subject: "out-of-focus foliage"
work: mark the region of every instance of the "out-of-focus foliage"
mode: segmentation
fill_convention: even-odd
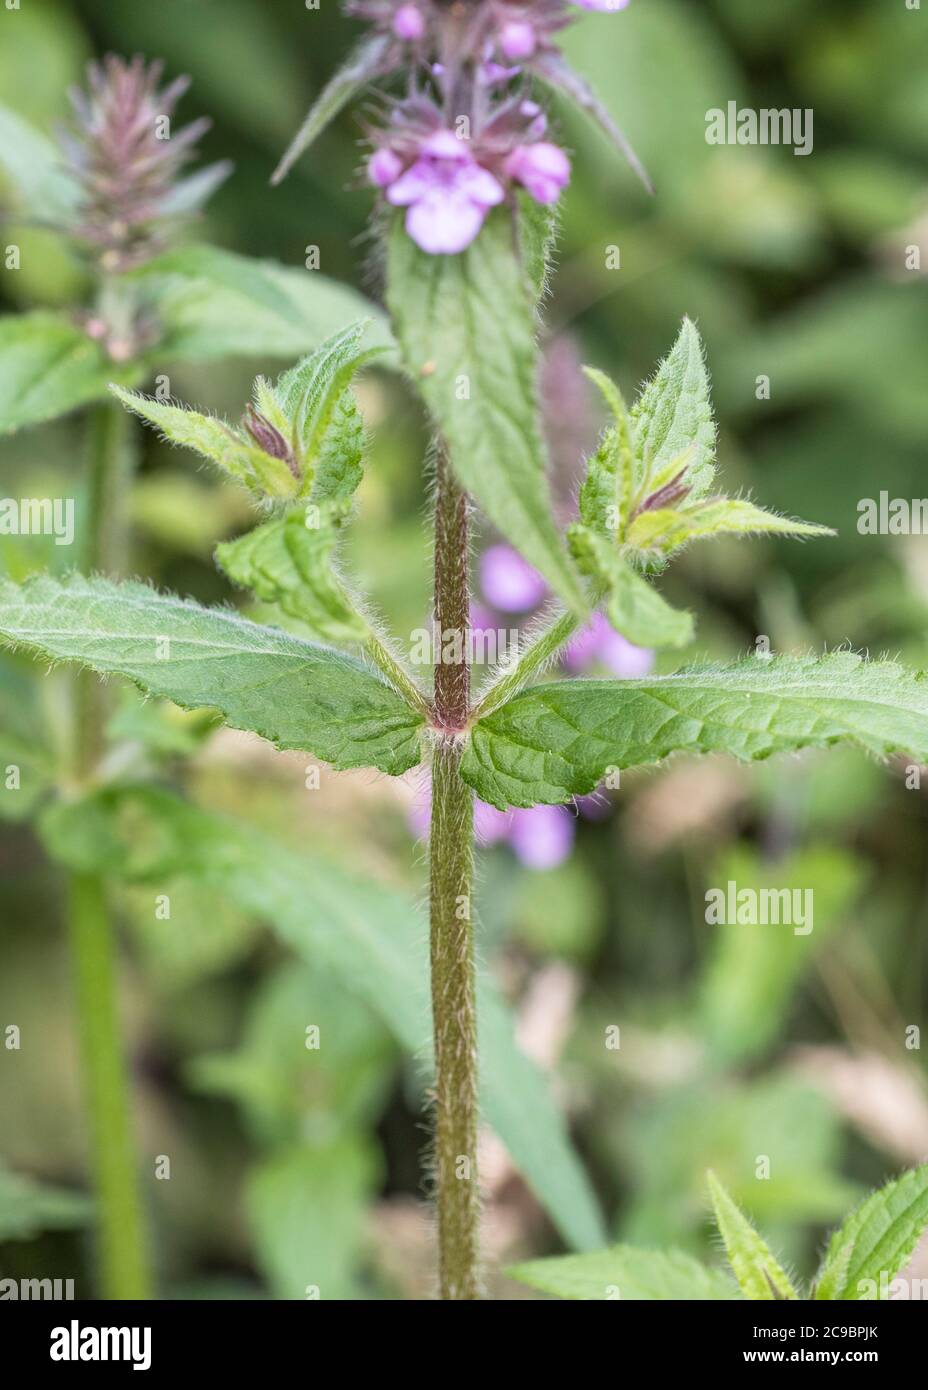
[[[625,389],[645,377],[689,314],[707,344],[726,491],[836,528],[837,538],[800,545],[767,538],[687,549],[661,584],[668,601],[699,616],[696,640],[656,669],[692,660],[736,661],[766,638],[772,651],[803,654],[841,645],[928,666],[928,540],[857,532],[860,499],[924,495],[928,290],[909,249],[928,255],[927,20],[902,5],[738,1],[636,0],[622,14],[583,16],[565,42],[643,156],[658,190],[652,200],[584,119],[564,116],[573,164],[547,312],[553,375],[542,394],[555,446],[552,492],[570,510],[602,418],[574,360],[594,361]],[[919,1042],[928,982],[925,794],[905,767],[826,749],[747,768],[677,759],[651,775],[629,774],[579,814],[572,858],[532,873],[501,843],[480,854],[481,957],[518,1010],[521,1045],[550,1070],[615,1240],[711,1260],[703,1171],[711,1167],[792,1271],[811,1279],[825,1233],[861,1194],[928,1152],[928,1090]],[[273,901],[185,879],[120,888],[126,1020],[139,1131],[165,1293],[208,1296],[419,1297],[430,1290],[429,1217],[418,1207],[423,1073],[390,1038],[413,1006],[399,983],[380,1004],[275,925]],[[285,266],[260,292],[291,291],[300,314],[311,304],[313,247],[325,277],[378,293],[355,117],[343,112],[276,190],[267,180],[308,105],[352,44],[356,28],[331,5],[315,11],[281,3],[160,3],[48,0],[1,13],[0,86],[9,109],[49,134],[90,53],[144,51],[194,80],[183,109],[215,118],[203,156],[237,165],[190,238]],[[66,675],[5,654],[0,667],[0,865],[4,906],[0,953],[0,1160],[48,1186],[25,1231],[3,1247],[4,1273],[80,1270],[78,1293],[90,1291],[90,1252],[62,1219],[84,1177],[82,1126],[58,887],[26,816],[45,804],[51,773],[67,744]],[[122,776],[183,774],[191,801],[323,866],[344,864],[407,900],[422,894],[423,867],[408,825],[413,790],[359,774],[338,781],[300,755],[282,755],[127,691],[112,714],[112,760]],[[368,590],[401,634],[427,625],[430,562],[422,520],[427,490],[422,422],[398,379],[373,370],[357,390],[373,446],[347,551]],[[215,544],[234,540],[253,518],[235,490],[146,433],[133,503],[133,573],[203,604],[246,604],[211,563]],[[171,395],[236,420],[258,372],[276,378],[283,334],[295,358],[309,347],[301,327],[265,301],[259,334],[239,286],[182,275],[175,264],[175,353],[151,365],[169,376]],[[2,441],[2,496],[73,496],[80,535],[86,427],[78,414]],[[48,228],[5,223],[2,243],[20,246],[21,269],[0,271],[3,311],[55,312],[61,325],[86,291],[86,275]],[[502,1151],[490,1150],[483,1165],[492,1259],[503,1264],[559,1253],[566,1247]],[[706,924],[704,892],[727,883],[814,890],[814,931]],[[727,105],[813,109],[814,150],[706,144],[705,112]],[[17,582],[39,569],[65,575],[78,557],[49,537],[0,535],[0,570]],[[210,361],[211,326],[236,336],[242,359]],[[346,323],[341,305],[320,311],[320,337]],[[172,1155],[171,1181],[151,1178],[154,1154]],[[424,949],[423,929],[410,920],[407,939]],[[317,916],[338,951],[337,922]]]

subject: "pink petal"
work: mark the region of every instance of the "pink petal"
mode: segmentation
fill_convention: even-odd
[[[461,170],[454,180],[455,189],[461,191],[474,201],[487,207],[496,205],[503,201],[505,194],[502,186],[491,173],[475,163],[470,167]]]
[[[468,246],[479,232],[485,218],[485,208],[451,188],[432,188],[409,208],[405,221],[406,230],[420,248],[430,254],[457,254]]]
[[[435,170],[429,161],[420,159],[389,187],[386,196],[390,203],[397,206],[405,206],[416,202],[425,197],[435,189],[437,181]]]

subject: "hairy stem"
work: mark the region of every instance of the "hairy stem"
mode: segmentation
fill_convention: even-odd
[[[147,1253],[129,1116],[129,1105],[118,1014],[115,969],[115,946],[102,875],[73,873],[69,885],[69,923],[81,1041],[84,1093],[90,1121],[93,1180],[95,1191],[100,1295],[107,1300],[148,1299],[150,1295]]]
[[[478,1116],[475,978],[472,914],[473,797],[460,775],[461,741],[458,733],[466,726],[469,710],[469,670],[466,641],[469,626],[468,545],[467,500],[452,476],[445,454],[438,455],[435,519],[435,617],[439,638],[436,656],[433,719],[437,732],[432,771],[432,812],[430,846],[430,928],[431,984],[435,1061],[435,1171],[438,1226],[440,1298],[447,1300],[474,1300],[480,1297],[478,1268],[479,1198],[476,1149]]]
[[[100,1294],[106,1299],[144,1299],[152,1296],[117,1000],[116,946],[103,875],[73,872],[69,886],[69,924],[81,1042],[83,1085],[90,1129],[91,1161],[95,1191]],[[86,569],[115,574],[125,571],[126,545],[125,498],[130,467],[129,418],[117,405],[96,406],[90,421],[90,484],[84,559]],[[103,747],[107,708],[105,688],[93,672],[78,672],[75,682],[74,772],[79,785],[91,782]]]
[[[527,681],[547,664],[573,635],[579,625],[579,620],[572,612],[560,612],[549,625],[538,631],[520,651],[514,660],[495,673],[491,682],[479,699],[475,714],[478,719],[491,713],[509,700],[525,685]]]

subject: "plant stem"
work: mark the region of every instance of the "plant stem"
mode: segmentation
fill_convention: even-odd
[[[453,478],[445,453],[438,455],[435,515],[435,617],[439,638],[435,666],[434,723],[437,731],[432,770],[432,810],[430,848],[430,918],[431,984],[435,1061],[435,1170],[438,1225],[440,1297],[446,1300],[474,1300],[480,1297],[478,1267],[479,1199],[477,1164],[477,1043],[474,953],[472,919],[473,797],[460,775],[461,731],[466,727],[470,701],[467,638],[469,628],[468,541],[467,500]]]
[[[491,683],[479,699],[475,717],[484,717],[512,698],[525,684],[531,676],[535,674],[549,662],[574,633],[579,625],[579,619],[571,612],[562,612],[547,626],[540,630],[519,653],[514,660],[495,673]]]
[[[105,1299],[145,1299],[152,1296],[117,1000],[116,944],[108,907],[103,874],[73,872],[68,886],[70,935],[81,1043],[83,1083],[90,1130],[92,1171],[95,1190],[100,1292]],[[90,483],[84,558],[85,569],[117,574],[125,569],[126,547],[125,499],[130,461],[128,416],[117,405],[96,406],[90,420]],[[96,674],[86,671],[77,674],[75,685],[74,769],[78,786],[90,784],[103,747],[107,705],[105,689]]]
[[[90,1119],[93,1178],[95,1191],[100,1295],[111,1300],[147,1299],[151,1297],[145,1236],[130,1123],[128,1097],[117,1005],[114,938],[106,902],[105,885],[101,874],[72,873],[69,885],[69,922],[80,1030],[85,1100]]]

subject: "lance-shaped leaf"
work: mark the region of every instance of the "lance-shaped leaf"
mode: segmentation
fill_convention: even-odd
[[[584,615],[586,601],[552,519],[552,506],[545,473],[546,459],[538,422],[534,307],[522,265],[514,252],[512,215],[506,207],[492,212],[478,237],[459,255],[429,255],[418,249],[397,217],[389,235],[388,300],[406,362],[448,446],[451,464],[462,486],[572,610]]]
[[[689,612],[675,609],[663,599],[657,589],[625,560],[611,539],[577,522],[568,532],[571,548],[579,568],[605,590],[606,611],[611,625],[629,641],[642,647],[683,646],[693,637],[693,619]]]
[[[117,365],[106,356],[102,349],[65,316],[49,312],[37,312],[0,318],[0,434],[56,418],[88,403],[105,398],[111,381],[133,386],[143,374],[137,365]]]
[[[872,1194],[855,1210],[833,1234],[816,1280],[815,1298],[831,1300],[863,1300],[884,1299],[889,1296],[889,1286],[907,1263],[928,1224],[928,1163],[905,1173]]]
[[[608,1249],[587,1254],[554,1257],[527,1262],[506,1270],[510,1277],[535,1289],[567,1300],[700,1301],[737,1300],[738,1292],[732,1280],[722,1273],[707,1267],[686,1253],[676,1250],[661,1251],[618,1245]]]
[[[704,499],[691,505],[685,503],[680,509],[660,508],[640,512],[632,521],[627,531],[626,540],[631,547],[642,551],[655,550],[667,555],[693,540],[728,534],[769,534],[799,537],[834,535],[834,531],[827,527],[795,520],[764,510],[746,499],[714,497]]]
[[[604,105],[584,78],[573,69],[556,51],[541,53],[532,63],[532,71],[550,88],[562,94],[579,107],[601,128],[624,156],[649,193],[654,191],[650,178],[630,142]]]
[[[337,768],[372,767],[397,776],[419,762],[422,719],[401,697],[360,662],[335,651],[247,621],[224,609],[208,609],[131,582],[117,583],[75,576],[63,582],[37,576],[20,587],[9,582],[0,586],[0,636],[54,660],[75,661],[98,672],[126,676],[148,692],[168,698],[184,708],[216,708],[233,728],[253,731],[279,747],[305,749]]]
[[[362,349],[360,344],[368,324],[364,320],[341,330],[279,378],[273,391],[281,411],[289,423],[291,444],[304,472],[303,493],[308,491],[326,440],[333,426],[344,427],[337,411],[356,372],[382,350],[377,347]],[[336,452],[342,446],[336,441]]]
[[[747,1299],[763,1301],[778,1300],[795,1300],[799,1297],[789,1278],[763,1239],[745,1216],[713,1173],[709,1171],[707,1178],[719,1232],[723,1239],[730,1264],[743,1294]]]
[[[212,416],[203,415],[197,411],[113,386],[112,393],[130,410],[156,427],[164,439],[173,444],[188,448],[210,461],[254,492],[278,498],[295,496],[298,481],[286,460],[268,453],[239,430]]]
[[[588,367],[583,370],[588,378],[599,388],[611,410],[615,423],[605,430],[596,450],[588,461],[586,477],[580,491],[579,506],[581,520],[586,526],[605,533],[613,533],[621,540],[631,510],[636,474],[631,423],[628,411],[619,388],[603,373]]]
[[[365,40],[357,46],[347,61],[331,78],[312,106],[303,123],[273,174],[271,182],[275,185],[280,183],[300,156],[361,88],[391,69],[390,53],[397,47],[388,37],[376,35]]]
[[[213,360],[236,355],[293,358],[309,351],[344,326],[363,317],[371,321],[367,337],[370,345],[393,346],[385,314],[356,290],[314,270],[284,266],[269,260],[260,260],[205,246],[190,246],[169,251],[133,271],[131,276],[155,308],[163,337],[147,357],[153,368],[162,371],[165,360]]]
[[[252,591],[263,601],[279,604],[285,613],[308,624],[321,639],[335,642],[363,641],[369,632],[366,622],[352,605],[333,570],[334,553],[348,509],[346,502],[330,501],[297,510],[282,518],[275,518],[235,541],[220,544],[215,552],[218,563],[233,582]]]
[[[55,143],[9,108],[0,105],[0,169],[13,187],[12,209],[4,208],[6,218],[12,212],[46,224],[62,222],[72,214],[79,200],[80,192],[77,182],[69,175],[64,165],[61,153]]]
[[[92,1218],[93,1204],[84,1194],[38,1182],[29,1176],[11,1171],[0,1161],[0,1241],[31,1239],[43,1231],[65,1229],[82,1226]]]
[[[640,483],[656,488],[670,482],[669,466],[687,452],[686,480],[691,498],[703,496],[711,483],[714,472],[716,430],[712,414],[709,383],[701,341],[694,324],[685,317],[679,335],[671,351],[659,366],[655,375],[641,391],[631,411]]]
[[[345,986],[365,1000],[408,1052],[428,1066],[430,1029],[425,925],[412,897],[359,871],[355,855],[341,866],[301,845],[296,852],[256,828],[200,809],[165,790],[148,787],[107,789],[85,803],[57,804],[46,813],[41,830],[50,854],[76,868],[102,868],[109,874],[163,885],[173,874],[195,882],[272,925],[283,940],[310,966],[331,969]],[[605,1241],[603,1226],[591,1186],[573,1150],[546,1078],[516,1044],[511,1014],[490,980],[481,975],[477,987],[482,1112],[570,1245],[577,1249],[594,1248]]]
[[[293,326],[299,327],[303,317],[299,305],[274,276],[269,273],[265,262],[207,245],[193,245],[167,251],[130,273],[129,277],[147,283],[164,277],[196,282],[206,282],[220,289],[229,291],[247,300],[260,309],[278,316]]]
[[[654,763],[675,752],[725,752],[743,760],[764,759],[772,754],[845,741],[881,758],[902,752],[928,761],[928,678],[891,662],[869,662],[850,652],[836,652],[821,658],[784,656],[686,668],[677,674],[633,680],[560,681],[530,688],[475,723],[463,757],[462,774],[481,797],[499,807],[565,802],[595,789],[608,767],[624,768]]]

